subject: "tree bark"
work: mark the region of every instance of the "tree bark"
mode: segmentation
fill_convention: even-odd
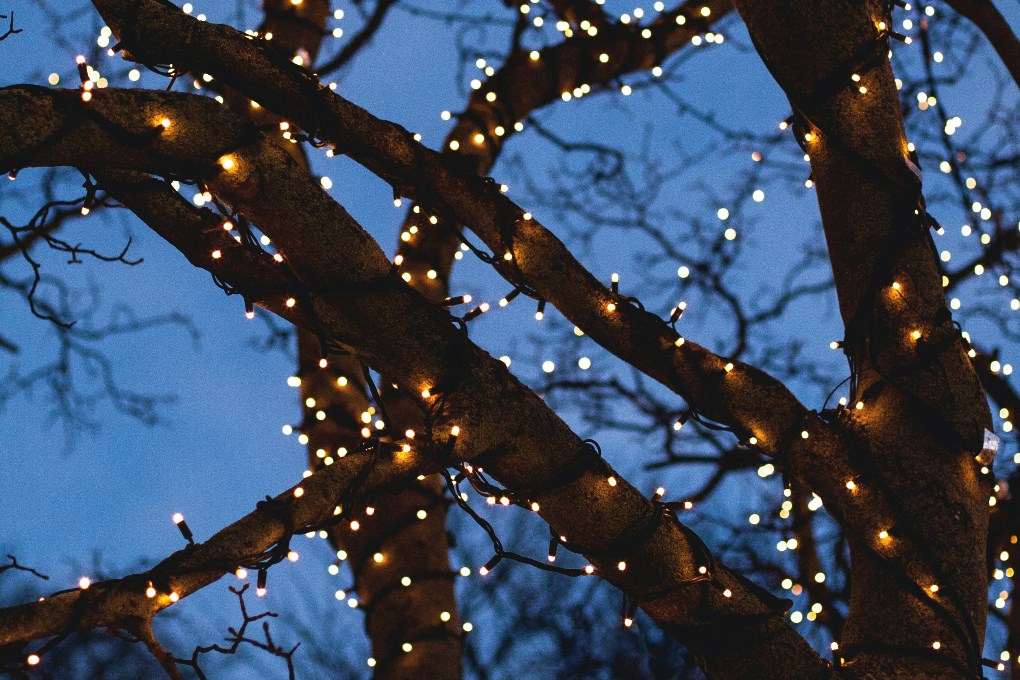
[[[359,531],[352,531],[346,522],[327,529],[333,550],[349,552],[355,586],[366,613],[366,629],[373,651],[373,676],[381,680],[421,677],[427,667],[434,680],[458,680],[461,676],[461,639],[446,530],[446,504],[435,502],[442,489],[436,478],[409,481],[406,489],[375,508],[372,516],[362,516]],[[359,362],[351,356],[332,356],[326,366],[319,365],[324,353],[319,337],[307,330],[297,330],[298,376],[302,378],[300,398],[305,417],[299,431],[308,437],[307,454],[311,471],[333,462],[339,450],[354,450],[363,439],[358,422],[366,407],[366,389]],[[263,7],[265,17],[258,33],[273,35],[272,46],[288,57],[293,55],[310,65],[317,61],[330,4],[324,0],[308,1],[295,5],[288,0],[268,0]],[[278,125],[282,119],[269,109],[250,107],[250,100],[228,86],[223,90],[229,105],[259,125]],[[276,140],[305,170],[309,169],[304,147],[282,137]],[[408,428],[421,418],[410,413],[412,405],[393,403],[387,411],[404,410]],[[416,517],[424,496],[430,511],[421,521]],[[376,563],[372,558],[376,552],[387,555],[384,563]],[[380,21],[390,3],[383,3],[376,15]],[[403,577],[413,578],[410,586],[400,585]],[[403,432],[402,423],[389,423],[390,427]],[[402,651],[405,643],[414,644],[410,652]],[[440,619],[441,612],[448,612],[447,623]],[[349,381],[344,389],[336,381]]]
[[[788,96],[795,112],[794,133],[801,136],[810,160],[846,334],[845,347],[852,369],[851,408],[840,412],[837,423],[855,442],[857,496],[884,493],[894,508],[881,534],[850,534],[852,602],[840,649],[855,677],[972,677],[980,672],[987,593],[984,565],[990,477],[981,475],[975,456],[982,448],[983,430],[992,427],[984,394],[946,306],[937,255],[927,229],[919,172],[908,155],[895,83],[887,57],[890,17],[883,3],[830,0],[812,4],[740,0],[736,3],[760,54]]]
[[[637,599],[653,619],[700,654],[704,666],[721,678],[781,678],[821,676],[827,665],[782,620],[783,605],[721,565],[715,565],[691,533],[618,476],[607,464],[592,458],[591,450],[501,364],[476,347],[451,323],[447,312],[429,305],[393,275],[381,251],[350,218],[275,145],[232,120],[232,116],[209,99],[184,95],[97,91],[83,117],[78,95],[7,90],[0,94],[0,117],[9,136],[0,137],[0,158],[7,169],[22,147],[35,148],[32,164],[72,164],[91,169],[102,163],[141,167],[157,173],[188,166],[190,176],[205,177],[209,188],[250,219],[279,246],[291,274],[303,274],[285,295],[301,297],[301,305],[288,306],[278,298],[265,301],[268,306],[305,321],[398,382],[403,391],[427,409],[441,396],[446,402],[442,418],[433,423],[433,441],[414,444],[452,462],[472,460],[522,498],[535,502],[553,530],[589,559],[599,574]],[[187,134],[139,145],[136,135],[147,129],[150,111],[168,109]],[[124,131],[131,143],[118,142],[92,121],[97,114]],[[229,259],[237,267],[245,260],[223,251],[220,258],[193,256],[214,272]],[[262,272],[239,272],[233,283],[245,291],[247,280],[264,281]],[[197,234],[186,237],[163,226],[163,232],[189,249]],[[227,172],[215,163],[227,151],[236,162]],[[446,435],[454,424],[462,429],[453,443]],[[198,230],[219,239],[223,229]],[[60,141],[53,141],[53,132],[64,129]],[[740,639],[736,647],[725,640]]]

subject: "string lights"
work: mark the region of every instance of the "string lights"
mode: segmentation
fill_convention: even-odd
[[[457,489],[460,483],[467,481],[484,497],[493,501],[492,505],[519,505],[535,512],[539,512],[540,504],[530,494],[518,495],[492,485],[485,476],[481,467],[474,468],[466,466],[456,471],[456,477],[447,472],[446,479],[455,500],[460,504],[464,495]],[[527,277],[518,269],[521,256],[515,249],[521,247],[510,238],[500,263],[495,256],[479,252],[493,264],[508,267],[513,273],[516,283],[512,292],[499,301],[500,306],[504,307],[522,292],[537,300],[536,320],[543,318],[547,301],[535,290],[526,286]],[[903,337],[908,338],[916,344],[918,354],[926,347],[933,347],[934,357],[947,350],[951,343],[943,347],[929,344],[930,337],[941,325],[925,319],[923,329],[911,326],[912,330],[905,331]],[[494,569],[503,558],[515,559],[546,568],[550,565],[505,551],[493,531],[492,536],[495,554],[479,571],[483,575]],[[377,429],[384,430],[389,419],[385,418],[373,421],[373,413],[366,412],[370,419],[364,423],[369,434],[364,435],[366,439],[373,439],[373,451],[377,454],[386,448],[379,438],[370,437],[374,433],[373,426],[382,423]],[[856,493],[870,492],[869,481],[863,472],[862,475],[846,481],[844,486],[848,492]],[[809,144],[820,144],[827,143],[829,139],[824,130],[812,128],[800,135],[800,139]],[[217,164],[225,172],[233,172],[238,170],[239,158],[231,153],[218,158]],[[854,71],[847,80],[861,95],[868,94],[867,86],[863,85],[862,75],[867,76],[866,69],[861,68],[860,72]],[[632,299],[614,297],[601,303],[607,312],[612,313],[619,311]],[[421,397],[426,400],[437,398],[444,401],[449,391],[435,387],[431,387],[421,390]],[[588,26],[568,26],[561,31],[566,35],[573,34],[578,28],[591,37],[598,35],[598,27],[589,22]],[[90,101],[92,86],[86,87],[86,82],[93,82],[88,70],[81,68],[84,64],[80,62],[79,69],[82,73],[83,90],[82,99],[86,102]],[[456,445],[460,430],[459,426],[452,426],[446,441],[446,454],[452,453]],[[490,307],[488,303],[483,303],[467,312],[461,319],[465,323],[488,311]],[[553,563],[556,559],[556,550],[558,545],[567,541],[564,537],[555,535],[551,538],[547,563]],[[266,593],[266,566],[257,566],[258,580],[257,592],[260,597]],[[187,541],[193,544],[193,537],[182,516],[174,515],[174,521]],[[681,302],[671,310],[668,323],[674,325],[680,321],[687,303]],[[445,307],[451,307],[472,302],[470,295],[447,297],[444,302]],[[624,625],[630,626],[633,622],[636,603],[625,603],[623,619]],[[890,534],[890,529],[880,530],[877,534],[880,541],[900,540],[900,533]],[[904,299],[910,299],[911,289],[903,289],[897,280],[889,287]],[[880,22],[878,29],[893,38],[902,39],[909,44],[909,36],[902,36],[888,29],[884,22]],[[848,344],[852,344],[857,338],[849,337],[844,341],[832,342],[833,349],[846,349]],[[157,126],[166,131],[177,126],[168,118],[161,118]],[[611,283],[611,293],[615,296],[619,296],[619,277],[614,273]],[[300,296],[286,298],[285,305],[289,308],[294,308],[300,305]],[[592,574],[598,572],[592,564],[574,571],[581,572],[571,575]],[[500,101],[500,95],[494,92],[487,92],[484,98],[491,103]],[[615,563],[617,572],[627,572],[627,560],[620,560]],[[740,365],[727,362],[722,365],[725,375],[730,373]],[[476,132],[473,140],[480,145],[487,143],[487,136]],[[673,344],[675,348],[682,348],[685,343],[684,337],[678,335]],[[245,312],[249,317],[254,314],[251,301],[245,300]],[[939,585],[931,584],[925,588],[933,595],[940,593]],[[724,232],[726,240],[733,240],[736,236],[736,231],[731,228]],[[857,399],[853,410],[860,411],[864,409],[865,399]],[[213,260],[223,259],[223,250],[215,250],[210,253]],[[304,492],[303,487],[297,487],[292,494],[295,499],[301,498]],[[604,64],[612,62],[609,55],[603,52],[598,61]],[[884,384],[895,389],[900,389],[894,378],[886,380]],[[660,503],[665,492],[659,489],[653,498],[655,503]],[[611,475],[606,478],[607,486],[616,487],[616,477]],[[688,20],[683,14],[675,17],[675,24],[682,25]],[[868,406],[877,400],[878,394],[866,394]],[[282,555],[287,559],[297,555],[295,551],[287,549]],[[755,446],[759,441],[756,436],[750,436],[746,438],[750,445]],[[939,651],[942,645],[942,641],[935,641],[931,644],[932,650]],[[785,543],[792,551],[797,547],[796,538]],[[410,652],[413,646],[409,641],[402,645],[404,653]],[[800,431],[800,436],[804,441],[810,438],[809,432],[805,429]],[[935,107],[938,103],[926,97],[924,101],[926,106]],[[700,13],[704,17],[709,17],[711,13],[708,7],[703,7]],[[734,593],[728,588],[723,588],[722,596],[728,598]],[[400,446],[399,452],[406,453],[410,452],[410,444]],[[417,233],[407,230],[407,241],[413,240]],[[435,270],[429,270],[426,278],[433,279],[437,276]],[[856,377],[854,377],[851,395],[856,398]],[[702,566],[704,576],[711,577],[709,567]],[[679,430],[683,426],[684,420],[677,420],[675,429]],[[382,553],[375,553],[380,559],[375,561],[380,564],[384,561]],[[534,56],[539,51],[532,51],[530,61],[539,61]],[[372,394],[381,409],[383,405],[376,394]],[[691,416],[698,422],[702,422],[697,414],[692,411]],[[276,253],[273,258],[282,263],[282,255]],[[719,220],[729,219],[729,211],[724,218],[720,210]],[[351,520],[351,528],[355,529],[357,520]],[[802,126],[806,121],[797,121],[795,127]],[[530,213],[525,213],[524,220],[531,220]],[[485,528],[484,520],[475,519]],[[155,588],[150,583],[146,593]],[[459,142],[452,140],[449,147],[454,149],[453,144]],[[957,342],[958,336],[954,335],[951,342]],[[581,95],[585,95],[589,93],[581,88]],[[86,205],[82,207],[83,213],[89,209]],[[819,583],[824,582],[824,573],[818,572],[823,578]],[[639,20],[640,16],[635,12],[633,17]],[[410,277],[410,272],[404,272],[403,276]],[[323,460],[329,459],[324,450]],[[629,15],[627,21],[620,20],[625,24],[630,23]],[[238,566],[238,574],[245,570]],[[484,64],[478,68],[491,68]],[[370,376],[367,384],[373,385]],[[573,97],[581,96],[572,92]],[[732,230],[733,238],[728,235]],[[82,588],[88,588],[87,582]],[[922,219],[927,215],[922,212]],[[227,221],[225,228],[230,228]],[[490,525],[485,532],[489,533]],[[503,136],[496,133],[497,138]],[[737,376],[742,373],[738,369]],[[365,511],[369,516],[373,513]],[[903,281],[909,287],[909,282]],[[833,651],[839,648],[835,645]],[[643,29],[642,34],[648,29]],[[325,188],[330,188],[322,183]],[[680,275],[682,279],[687,277]],[[852,650],[846,653],[851,654]]]

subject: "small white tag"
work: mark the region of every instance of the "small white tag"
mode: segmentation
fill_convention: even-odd
[[[984,429],[984,437],[983,448],[977,457],[977,461],[982,465],[990,467],[994,463],[999,447],[1000,440],[999,437],[987,429]]]

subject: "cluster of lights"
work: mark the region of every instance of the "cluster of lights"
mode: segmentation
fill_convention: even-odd
[[[105,87],[104,79],[99,76],[98,71],[86,66],[86,78],[83,78],[83,90],[82,97],[84,101],[88,101],[91,97],[90,93],[93,87]],[[229,172],[236,170],[237,166],[237,162],[235,158],[229,154],[220,158],[218,163],[223,170]],[[179,513],[173,516],[174,522],[178,527],[184,536],[189,542],[193,541],[190,530]],[[935,98],[919,93],[918,98],[918,104],[922,111],[930,107],[934,107],[936,103]],[[563,92],[563,99],[568,100],[572,97],[578,97],[590,93],[590,88],[587,84],[576,89],[572,92]],[[946,123],[946,134],[952,135],[961,123],[960,118],[955,118]],[[788,549],[793,550],[797,549],[797,542],[795,538],[793,538],[781,543],[785,546],[781,548],[776,547],[781,551]],[[417,227],[413,227],[400,235],[405,242],[410,241],[417,232]],[[999,416],[1005,420],[1004,428],[1006,432],[1010,431],[1012,424],[1007,420],[1009,413],[1003,408]],[[597,28],[590,25],[586,27],[584,24],[588,22],[582,22],[580,29],[591,35],[597,34]],[[716,215],[720,221],[726,221],[729,217],[729,211],[725,208],[721,208]],[[587,370],[591,365],[590,359],[583,357],[578,362],[578,366],[583,370]],[[489,310],[488,303],[484,303],[468,314],[465,319],[475,312],[479,314]],[[919,330],[915,329],[909,332],[909,337],[915,341],[921,340],[923,333]],[[997,607],[1001,608],[1005,606],[1005,602],[1008,595],[1007,591],[1003,591],[996,603]],[[546,373],[550,373],[555,369],[555,365],[552,361],[547,361],[541,366]],[[361,415],[363,420],[368,425],[371,421],[371,417],[374,413],[374,409],[370,409]],[[690,274],[690,269],[684,265],[678,271],[679,278],[687,278]],[[764,200],[764,192],[759,189],[754,191],[752,197],[757,202]],[[846,483],[847,491],[854,492],[858,490],[856,482],[849,479]],[[321,177],[322,187],[328,190],[332,187],[332,181],[327,177]],[[84,590],[88,588],[91,582],[87,577],[83,577],[79,583],[79,587]],[[818,614],[821,610],[821,605],[816,603],[812,607],[811,613],[807,614],[810,621],[812,619],[811,614]],[[879,539],[882,541],[890,540],[889,532],[885,530],[881,530],[878,534]],[[492,67],[485,64],[481,59],[479,68],[483,69],[487,75],[491,76]],[[472,139],[477,144],[484,143],[485,137],[480,133],[475,133]],[[172,123],[167,117],[160,120],[160,126],[164,129],[169,129]],[[733,240],[736,236],[736,232],[732,229],[727,229],[724,237],[728,240]],[[376,553],[372,559],[377,563],[382,563],[384,559],[383,553]],[[616,568],[621,572],[626,570],[627,566],[626,561],[619,561]],[[791,620],[795,623],[799,623],[801,614],[795,611],[791,615]],[[39,658],[36,654],[28,657],[30,666],[39,662]],[[287,559],[293,561],[297,561],[297,553],[291,550],[287,555]],[[411,578],[406,576],[401,579],[401,584],[406,587],[411,585]],[[155,590],[150,583],[146,593],[148,597],[155,597]],[[820,583],[824,582],[825,575],[820,572],[815,577],[816,582]],[[751,515],[750,524],[757,524],[760,520],[759,515]],[[478,573],[485,575],[491,568],[488,564],[480,569]],[[294,492],[295,498],[299,498],[303,492],[302,487],[297,487]],[[1013,368],[1007,363],[1003,369],[1004,374],[1009,375]],[[496,97],[496,93],[487,93],[486,97],[488,101],[495,101]],[[608,311],[613,312],[616,308],[614,302],[609,302],[606,307]],[[450,616],[449,612],[442,612],[441,620],[445,622],[449,620]],[[407,652],[411,651],[412,647],[411,643],[403,643],[403,651]],[[933,584],[929,587],[929,591],[933,594],[938,593],[938,586]],[[569,38],[571,34],[567,32],[571,30],[568,24],[562,30],[558,24],[558,29],[563,31]],[[984,212],[988,210],[986,207],[980,212],[982,219],[989,219],[991,214],[989,210],[987,218]],[[207,196],[207,191],[199,195],[203,198],[203,202],[209,202],[212,198]],[[211,255],[215,259],[219,259],[222,255],[221,251],[217,250]],[[506,497],[500,498],[500,504],[505,506],[509,505],[509,501]],[[261,596],[265,594],[264,580],[262,583],[259,588],[259,595]],[[593,574],[595,570],[593,566],[589,565],[585,569],[586,573]],[[621,16],[621,23],[627,23],[631,20],[628,15]],[[605,64],[608,59],[608,55],[604,54],[600,55],[600,61]],[[321,421],[326,415],[320,410],[315,416]],[[521,12],[527,14],[530,10],[528,5],[522,5]],[[51,83],[55,84],[54,77],[58,83],[60,77],[53,73],[51,76]],[[450,435],[455,438],[459,433],[459,428],[454,428]],[[733,364],[729,363],[724,367],[727,373],[733,369]],[[634,11],[634,18],[641,19],[640,9]],[[608,479],[610,486],[615,486],[616,482],[615,478],[611,477]],[[892,287],[897,292],[901,291],[899,283],[894,283]],[[932,648],[938,650],[941,645],[936,641],[932,643]],[[948,250],[943,253],[943,261],[949,261]],[[857,401],[856,406],[857,411],[863,408],[863,402]],[[1005,552],[999,557],[1004,561],[1008,560],[1008,553]],[[536,314],[536,318],[540,320],[543,317],[541,308]],[[239,578],[243,578],[242,571],[246,574],[245,570],[239,568],[237,572]],[[814,138],[809,138],[812,133],[808,133],[805,137],[805,141],[812,142]],[[293,298],[287,300],[287,306],[293,306],[295,302]],[[382,429],[382,421],[377,419],[376,424],[377,429]],[[867,92],[865,85],[860,85],[859,88],[862,94]],[[455,150],[459,147],[453,145],[458,142],[454,141],[449,144],[451,149]],[[853,78],[854,83],[860,83],[860,78],[855,74]],[[807,431],[803,431],[801,435],[805,440],[809,436]],[[662,11],[661,3],[656,3],[656,11]],[[435,273],[433,269],[427,278],[435,278]],[[108,40],[109,34],[109,30],[104,27],[105,36]],[[184,6],[187,13],[191,11],[190,4]],[[286,431],[291,426],[285,426],[285,434],[289,434],[294,430]],[[375,666],[374,659],[369,659],[369,666]],[[614,274],[614,293],[618,278]],[[684,339],[680,338],[676,341],[678,346],[682,344]],[[512,259],[512,253],[506,253],[508,261]],[[410,274],[405,272],[405,280],[409,281]],[[346,385],[346,378],[341,377],[339,380],[345,381],[340,387]],[[762,469],[771,468],[771,464],[759,469],[759,475]],[[294,5],[300,4],[301,0],[292,0]],[[682,15],[677,17],[677,23],[681,24]],[[423,397],[429,397],[428,391],[423,391]],[[488,501],[495,503],[495,497],[489,497]],[[300,385],[300,378],[292,378],[298,382],[295,387]],[[704,16],[708,16],[707,8],[703,8]],[[790,589],[801,587],[791,583]],[[436,224],[435,217],[431,217],[431,224]],[[470,624],[464,624],[466,631],[470,629]],[[171,598],[176,601],[176,593],[172,593]],[[470,296],[463,296],[466,298],[465,302],[470,302]],[[1008,576],[1012,576],[1012,569],[1008,569]],[[1006,573],[996,569],[996,574],[1001,574]],[[80,58],[79,65],[84,64],[84,59]],[[129,79],[134,80],[138,79],[129,74]],[[909,30],[910,27],[904,22],[904,28]],[[993,367],[993,371],[998,372],[999,367]],[[497,136],[502,136],[502,132],[496,131]],[[722,42],[722,36],[718,36],[718,42]],[[259,571],[261,579],[265,571]],[[369,415],[369,420],[364,420],[365,415]],[[318,458],[329,459],[324,455]],[[342,18],[342,12],[338,10],[341,15],[336,18]],[[353,522],[351,528],[357,529]],[[728,589],[725,596],[730,597]],[[415,212],[418,212],[418,206],[415,206]],[[784,510],[789,511],[786,508],[786,503],[784,503]],[[550,556],[550,561],[553,561],[554,557]],[[101,42],[100,47],[106,47]],[[475,89],[480,89],[473,85],[471,86]],[[309,407],[315,407],[313,402]],[[628,619],[628,625],[633,619]],[[509,364],[509,357],[505,363]],[[338,599],[340,599],[339,593],[342,591],[338,591]],[[101,32],[101,41],[104,36]],[[424,519],[424,516],[420,516],[419,519]],[[879,27],[884,30],[886,26]],[[535,17],[536,22],[540,17]],[[498,557],[493,559],[498,562]],[[974,272],[979,275],[982,272]],[[324,417],[318,417],[320,413]],[[426,512],[421,509],[420,513]],[[1002,578],[1002,576],[998,576],[995,578]],[[537,0],[532,0],[532,2],[537,2]],[[267,36],[268,40],[272,36]],[[601,57],[605,57],[604,62]],[[1013,542],[1016,543],[1015,536]],[[496,566],[493,561],[492,566]],[[929,6],[928,10],[933,9]],[[834,645],[833,650],[837,649]],[[539,22],[535,25],[541,25]],[[941,61],[940,58],[935,61]],[[997,365],[999,362],[993,362]],[[998,604],[1001,600],[1002,604]],[[537,512],[537,507],[534,508]]]

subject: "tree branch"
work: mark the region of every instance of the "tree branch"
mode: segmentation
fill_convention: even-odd
[[[19,139],[30,145],[63,128],[61,140],[37,150],[33,163],[94,165],[108,163],[162,172],[191,164],[190,175],[204,178],[210,189],[252,220],[280,249],[286,266],[303,275],[292,286],[293,307],[270,299],[266,305],[296,319],[292,309],[300,308],[304,322],[331,342],[356,353],[432,413],[431,434],[413,448],[473,461],[521,497],[535,503],[556,534],[568,537],[571,548],[587,555],[599,574],[638,600],[660,625],[703,655],[703,663],[721,677],[800,677],[821,672],[824,664],[779,616],[783,605],[712,560],[692,534],[617,475],[503,365],[470,342],[443,309],[428,304],[391,271],[386,258],[365,232],[274,144],[254,134],[209,98],[184,95],[97,91],[85,117],[77,110],[84,105],[74,93],[31,93],[10,89],[0,92],[0,131],[0,165],[7,167]],[[153,227],[190,252],[201,252],[207,221],[193,219]],[[169,112],[185,133],[138,144],[137,131],[145,129],[153,106]],[[242,258],[234,258],[238,290],[264,274],[259,260],[250,271],[240,271]],[[132,138],[132,143],[118,149],[104,128]],[[218,273],[226,251],[219,258],[205,257],[203,266]],[[163,200],[187,204],[164,186]],[[127,205],[130,199],[112,185],[108,189]],[[447,437],[453,424],[460,428],[459,438]],[[335,470],[334,464],[308,481]],[[224,169],[225,155],[234,161]]]
[[[348,553],[359,598],[369,614],[364,621],[376,664],[372,675],[379,680],[430,674],[433,680],[458,680],[461,676],[461,638],[453,578],[429,578],[431,572],[451,575],[445,504],[432,502],[441,487],[437,477],[414,481],[364,518],[356,532],[343,523],[326,530],[334,550]],[[360,431],[361,417],[369,407],[360,361],[351,356],[330,356],[326,366],[322,362],[329,353],[315,333],[300,329],[297,334],[298,374],[301,379],[300,399],[305,416],[298,430],[308,438],[307,455],[312,472],[333,462],[340,452],[355,449],[365,439]],[[294,5],[288,0],[275,0],[264,7],[265,19],[259,33],[272,33],[274,46],[314,64],[321,44],[329,3],[322,0]],[[258,125],[278,126],[281,119],[265,108],[252,108],[248,99],[226,87],[229,105]],[[345,60],[365,45],[382,21],[392,1],[382,0],[367,25],[343,50]],[[273,136],[304,170],[309,170],[304,147]],[[418,423],[387,422],[387,426],[398,433]],[[422,521],[417,515],[424,494],[430,510]],[[412,578],[410,586],[392,587],[403,578]],[[371,559],[376,552],[387,557],[382,564]],[[447,623],[440,620],[437,612],[450,612]],[[401,647],[407,642],[414,642],[410,654]],[[411,405],[416,422],[421,420],[421,414]],[[385,410],[391,413],[398,404],[389,403]]]
[[[707,417],[733,427],[741,439],[756,438],[759,446],[774,456],[801,428],[822,428],[807,421],[810,415],[782,384],[750,366],[735,361],[730,371],[723,370],[729,362],[688,340],[677,350],[678,335],[660,318],[638,308],[597,281],[552,233],[499,193],[497,186],[455,168],[455,164],[418,144],[399,126],[380,120],[317,83],[288,62],[279,63],[256,42],[227,27],[200,23],[153,0],[97,0],[96,4],[133,58],[154,63],[166,61],[203,63],[210,73],[330,142],[406,194],[416,194],[424,205],[437,203],[473,229],[499,256],[510,250],[513,262],[499,259],[498,271],[513,282],[529,285],[602,346],[677,392]],[[160,35],[160,39],[135,45],[132,35]],[[138,4],[129,26],[124,24],[128,7]],[[188,34],[187,43],[176,38]]]
[[[808,4],[792,1],[739,0],[736,4],[765,63],[786,93],[795,113],[793,130],[810,161],[846,334],[843,346],[851,367],[850,408],[839,412],[839,425],[854,443],[855,474],[847,480],[848,495],[860,498],[882,494],[896,511],[884,519],[888,528],[881,535],[847,532],[852,556],[851,607],[841,642],[841,655],[852,662],[856,673],[890,675],[898,666],[943,677],[968,677],[980,672],[987,592],[984,569],[990,475],[982,475],[974,455],[981,450],[984,429],[991,426],[986,400],[946,304],[917,169],[907,150],[896,84],[889,64],[891,7],[881,2],[850,3],[834,0]]]
[[[972,22],[986,37],[1012,76],[1016,84],[1020,87],[1020,41],[1011,29],[1008,23],[991,0],[947,0],[947,4],[957,12]]]
[[[534,51],[514,49],[494,73],[472,92],[463,111],[456,114],[456,123],[444,140],[441,152],[449,158],[448,165],[479,175],[488,174],[504,146],[518,131],[517,125],[541,108],[560,100],[565,93],[574,93],[578,87],[608,88],[625,75],[650,69],[691,43],[694,36],[716,24],[732,10],[732,0],[712,0],[705,2],[689,1],[645,24],[600,23],[594,36],[583,32],[560,43]],[[404,222],[404,232],[416,224],[420,231],[398,247],[403,269],[436,299],[440,296],[432,290],[447,280],[455,251],[459,245],[457,220],[441,211],[436,225],[425,225],[424,216],[409,210]],[[434,198],[429,191],[418,197],[427,211]],[[422,182],[427,187],[426,178],[409,179],[404,177],[402,183]],[[434,280],[424,276],[429,269],[440,273]],[[567,0],[561,6],[591,5]],[[591,13],[603,13],[595,6]]]
[[[33,640],[100,627],[122,628],[133,630],[173,603],[216,581],[226,574],[259,558],[295,533],[318,526],[332,518],[338,501],[354,495],[365,497],[421,471],[424,460],[418,455],[389,460],[365,453],[352,456],[264,503],[254,511],[213,535],[208,541],[192,545],[171,555],[149,570],[114,580],[93,583],[86,589],[61,591],[38,601],[0,609],[0,646],[21,645]],[[146,589],[154,587],[157,594],[148,598]]]
[[[326,75],[344,67],[370,42],[381,26],[387,14],[396,4],[397,0],[377,0],[374,10],[366,22],[359,30],[341,49],[338,53],[323,64],[317,65],[316,71],[322,75]]]

